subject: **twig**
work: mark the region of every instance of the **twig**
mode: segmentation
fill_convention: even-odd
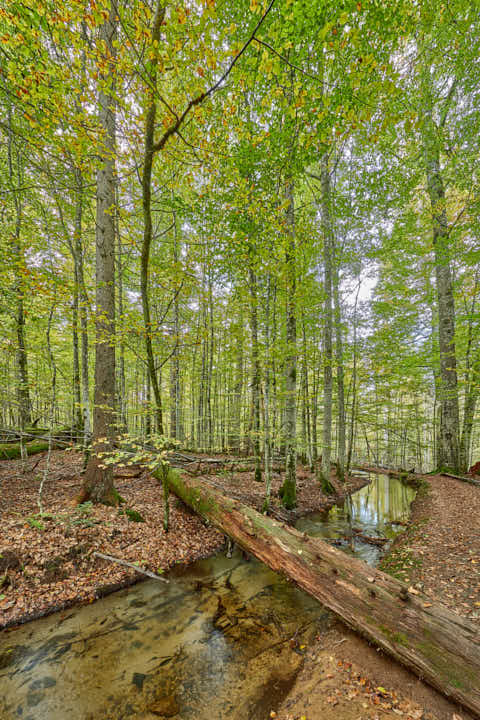
[[[95,551],[93,555],[102,559],[110,561],[133,569],[153,579],[161,581],[165,583],[169,583],[169,580],[161,577],[130,562],[105,554]]]

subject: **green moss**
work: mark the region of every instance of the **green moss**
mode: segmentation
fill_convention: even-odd
[[[0,460],[14,459],[21,457],[21,448],[20,443],[6,443],[4,444],[0,444]],[[34,441],[23,445],[28,456],[36,454],[48,450],[49,444],[48,442]]]
[[[296,499],[296,482],[286,478],[280,490],[280,495],[283,505],[286,509],[291,510],[295,508],[297,504]]]
[[[402,646],[407,647],[409,646],[408,638],[406,634],[401,632],[392,632],[390,629],[383,625],[379,625],[379,628],[383,634],[387,637],[388,640]]]
[[[465,666],[459,667],[450,661],[450,657],[444,657],[439,651],[438,645],[430,641],[431,635],[430,631],[423,629],[424,641],[416,643],[416,646],[430,662],[433,668],[442,676],[447,679],[450,684],[460,690],[468,690],[470,685],[475,684],[477,680],[476,673]]]

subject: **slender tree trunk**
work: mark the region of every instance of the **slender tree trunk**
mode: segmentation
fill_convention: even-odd
[[[282,488],[282,502],[286,508],[291,509],[296,506],[296,455],[297,451],[296,428],[296,385],[297,363],[296,314],[296,278],[295,255],[295,229],[293,183],[290,179],[287,184],[286,193],[288,203],[286,221],[287,230],[286,263],[286,332],[287,354],[285,366],[286,370],[285,425],[286,468],[284,482]]]
[[[431,206],[438,317],[438,328],[440,359],[440,394],[441,416],[439,457],[440,466],[446,466],[457,472],[459,468],[459,412],[455,339],[455,310],[449,248],[450,242],[446,211],[445,190],[440,165],[439,135],[433,114],[433,92],[428,57],[429,53],[424,49],[420,80],[422,107],[422,122],[421,126],[422,146],[427,182],[427,187]]]
[[[76,268],[76,275],[78,279],[80,335],[81,387],[82,423],[84,437],[84,445],[86,446],[90,439],[91,431],[90,408],[89,381],[88,318],[88,299],[85,286],[84,271],[84,250],[82,240],[83,202],[83,178],[80,170],[76,169],[75,173],[77,198],[76,198],[74,246],[74,261]]]
[[[337,465],[337,476],[342,482],[345,478],[346,433],[345,393],[344,384],[343,338],[342,329],[342,317],[340,299],[339,276],[339,258],[338,247],[335,247],[333,269],[333,287],[334,309],[335,333],[336,359],[337,387],[338,440]]]
[[[16,305],[15,314],[15,325],[17,341],[16,357],[17,377],[17,398],[20,428],[22,429],[32,424],[31,407],[28,374],[28,363],[26,342],[24,301],[25,291],[22,271],[25,264],[25,260],[21,240],[21,234],[23,211],[23,204],[20,187],[22,183],[23,173],[22,161],[19,150],[15,147],[13,134],[11,108],[9,105],[8,112],[8,142],[7,147],[9,182],[13,195],[15,210],[15,220],[11,243],[12,257],[16,277],[14,287],[14,293]],[[13,166],[16,161],[16,168]]]
[[[165,15],[165,8],[160,0],[157,6],[152,29],[152,45],[156,49],[150,64],[151,68],[148,87],[146,89],[146,114],[144,144],[144,157],[141,184],[142,188],[143,227],[143,238],[141,256],[141,270],[140,277],[142,306],[145,331],[145,338],[147,365],[156,405],[156,423],[158,433],[162,435],[164,431],[161,391],[155,367],[152,339],[153,330],[152,326],[148,286],[150,253],[153,236],[153,228],[151,206],[153,159],[154,161],[154,135],[156,123],[156,99],[154,91],[157,85],[158,53],[161,25]]]
[[[180,329],[179,312],[179,302],[177,281],[176,277],[174,289],[175,294],[173,304],[173,338],[174,348],[170,363],[170,433],[171,437],[180,441],[183,440],[181,429],[180,387],[179,348],[178,350]],[[177,225],[176,212],[174,215],[173,261],[176,274],[178,272],[179,254],[178,250]]]
[[[107,504],[118,504],[118,494],[113,487],[113,471],[109,468],[103,468],[100,454],[111,450],[116,428],[115,411],[115,183],[115,155],[116,149],[115,134],[115,68],[117,23],[117,11],[116,0],[111,0],[108,17],[100,28],[101,55],[104,62],[99,73],[99,119],[103,133],[100,165],[97,174],[96,253],[96,332],[95,355],[95,388],[93,430],[93,451],[86,470],[82,498]]]
[[[208,305],[209,309],[208,324],[208,349],[207,353],[208,359],[208,374],[206,386],[206,401],[207,419],[208,445],[209,449],[213,449],[214,444],[213,433],[212,400],[213,367],[214,353],[214,327],[213,304],[213,289],[212,285],[211,268],[208,268]]]
[[[324,375],[323,398],[323,430],[321,480],[322,489],[327,495],[336,492],[330,481],[331,466],[333,378],[332,368],[333,362],[332,337],[333,321],[332,298],[333,232],[331,213],[331,193],[328,154],[323,154],[321,162],[321,206],[322,228],[324,247],[324,291],[325,295],[324,308]]]
[[[124,321],[124,301],[123,278],[123,248],[120,230],[120,218],[118,196],[118,182],[116,189],[117,206],[116,221],[117,253],[117,266],[118,270],[117,274],[118,294],[118,312],[120,327],[118,366],[118,405],[119,415],[118,424],[122,432],[126,432],[127,428],[127,414],[125,363]]]
[[[312,471],[316,471],[318,459],[318,435],[317,431],[318,409],[318,398],[319,390],[318,391],[319,382],[318,371],[315,363],[314,368],[312,386],[312,408],[311,412],[312,420],[312,460],[311,467]]]
[[[355,436],[355,424],[357,397],[357,308],[358,300],[361,284],[359,280],[356,294],[354,307],[353,330],[353,360],[352,383],[352,392],[351,411],[347,459],[346,472],[347,476],[349,475],[351,467],[352,458]]]
[[[79,289],[78,276],[76,262],[74,262],[74,282],[73,295],[72,318],[72,340],[73,362],[73,397],[72,420],[72,428],[76,434],[82,431],[83,419],[81,407],[81,384],[80,369],[79,346]]]
[[[253,452],[255,459],[255,466],[254,479],[258,482],[262,482],[261,463],[260,436],[260,368],[258,338],[258,312],[257,281],[256,275],[254,270],[250,265],[249,270],[250,302],[250,319],[252,342],[252,395],[253,417],[252,429],[253,439]]]
[[[469,382],[467,390],[464,408],[463,422],[460,446],[460,468],[463,472],[467,472],[470,462],[470,457],[475,414],[476,407],[480,391],[480,347],[471,365]]]
[[[240,307],[238,313],[238,336],[236,339],[236,361],[234,385],[229,426],[230,434],[228,442],[229,449],[236,453],[240,453],[241,449],[241,423],[242,403],[243,381],[244,351],[243,326],[243,306],[240,299]]]
[[[270,312],[271,290],[271,277],[268,273],[267,280],[265,316],[265,366],[264,389],[264,459],[265,481],[265,494],[264,511],[268,510],[270,502],[272,473],[272,453],[270,423],[270,345],[271,341],[270,336]]]

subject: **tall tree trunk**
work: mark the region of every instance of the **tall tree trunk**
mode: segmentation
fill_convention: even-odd
[[[286,333],[287,354],[285,365],[286,374],[285,413],[285,434],[286,464],[285,477],[281,492],[283,505],[290,510],[296,506],[296,387],[297,363],[296,328],[296,275],[295,252],[295,232],[293,182],[288,180],[286,190],[286,195],[288,202],[286,213],[286,226],[287,230],[286,249]]]
[[[116,0],[111,0],[108,17],[100,28],[101,60],[98,84],[99,121],[103,132],[100,165],[97,175],[96,244],[96,323],[95,352],[95,385],[93,427],[93,451],[86,470],[82,498],[107,504],[118,504],[118,493],[114,490],[112,469],[102,467],[101,453],[111,450],[116,428],[115,411],[115,196],[115,162],[116,142],[115,93],[117,18]]]
[[[79,306],[80,336],[81,391],[82,423],[84,438],[85,447],[90,439],[91,431],[90,408],[89,381],[88,330],[88,298],[85,285],[84,270],[84,250],[82,240],[83,198],[83,178],[80,170],[75,169],[76,191],[75,228],[73,247],[74,251],[74,260],[78,282]]]
[[[466,472],[469,466],[472,441],[472,437],[476,407],[480,391],[480,349],[479,347],[470,368],[469,383],[467,389],[464,410],[462,431],[460,445],[460,467],[461,471]]]
[[[158,47],[160,39],[160,32],[165,13],[163,4],[160,0],[157,6],[152,29],[152,45],[154,49],[154,55],[150,62],[150,71],[148,87],[146,89],[146,114],[144,144],[144,158],[141,182],[142,188],[143,227],[143,238],[141,256],[141,294],[145,334],[145,341],[148,370],[156,404],[156,422],[158,434],[163,434],[163,416],[161,392],[155,366],[152,339],[153,330],[152,325],[148,287],[150,251],[153,238],[153,228],[151,207],[152,181],[152,174],[154,155],[154,136],[156,121],[156,99],[155,94],[157,83],[158,57]]]
[[[173,338],[174,346],[170,364],[170,436],[180,441],[183,440],[181,414],[179,348],[179,334],[180,330],[179,309],[179,289],[176,277],[174,290],[175,294],[173,302]],[[177,231],[177,225],[176,212],[174,215],[173,261],[176,274],[178,271],[179,253]]]
[[[338,246],[334,245],[333,282],[334,316],[335,328],[336,363],[337,383],[338,448],[337,457],[337,476],[342,482],[345,478],[346,431],[345,395],[344,378],[343,344],[342,323],[342,316],[340,298],[339,275],[339,267],[340,261],[339,257]]]
[[[332,299],[333,231],[331,213],[331,192],[328,154],[323,154],[321,162],[321,206],[322,228],[324,247],[324,291],[325,295],[324,308],[324,353],[323,420],[321,482],[323,493],[332,494],[335,490],[330,481],[331,465],[332,425],[333,378],[332,367],[333,362],[332,339],[333,320]]]
[[[479,277],[478,270],[475,275],[475,279],[471,304],[470,308],[465,308],[469,315],[466,356],[465,359],[465,395],[462,430],[460,439],[459,462],[461,471],[466,472],[469,468],[475,410],[480,390],[480,344],[474,348],[473,361],[472,358],[472,349],[478,332],[474,320],[476,307]]]
[[[264,381],[264,460],[265,482],[265,492],[264,511],[268,510],[270,502],[272,473],[272,451],[270,421],[270,343],[271,345],[270,318],[271,282],[271,277],[268,273],[267,280],[265,315],[265,374]]]
[[[420,82],[422,109],[421,135],[423,155],[432,215],[432,223],[438,315],[438,324],[440,359],[440,394],[441,416],[439,457],[440,466],[446,466],[457,472],[459,468],[459,411],[455,338],[455,310],[449,248],[450,242],[446,211],[445,190],[440,166],[439,133],[433,115],[433,93],[428,51],[425,44],[422,55],[422,66],[420,72]]]
[[[28,363],[25,330],[25,321],[24,300],[25,292],[22,272],[25,262],[21,239],[21,234],[23,211],[23,201],[20,194],[23,180],[23,165],[19,149],[15,147],[12,124],[12,113],[10,105],[8,111],[8,142],[7,146],[8,162],[8,175],[10,187],[12,191],[15,210],[15,220],[11,243],[12,257],[16,277],[14,287],[14,293],[16,305],[15,314],[15,326],[17,341],[16,356],[17,384],[16,388],[20,429],[32,424],[31,405],[28,376]]]
[[[355,423],[357,399],[357,311],[358,299],[361,286],[361,282],[359,281],[356,294],[354,306],[353,329],[353,359],[352,382],[352,392],[351,411],[348,446],[346,470],[346,474],[349,475],[351,466],[355,435]],[[388,423],[388,427],[390,427],[390,423]]]
[[[116,204],[117,208],[116,219],[117,255],[117,273],[118,295],[118,312],[120,327],[118,366],[118,425],[122,432],[127,432],[127,412],[126,389],[125,364],[124,319],[124,301],[123,278],[123,248],[120,230],[120,220],[118,190],[119,190],[117,182],[116,193]]]
[[[236,339],[236,358],[234,382],[229,425],[229,436],[228,443],[229,449],[235,453],[240,453],[241,449],[241,421],[243,378],[244,352],[243,325],[243,303],[239,300],[240,305],[238,313],[238,336]]]
[[[79,287],[76,263],[74,263],[74,282],[73,295],[72,318],[72,337],[73,371],[73,390],[72,427],[76,434],[81,432],[83,424],[83,419],[81,407],[81,384],[80,369],[79,346]]]
[[[214,444],[213,431],[212,402],[213,363],[214,357],[214,327],[213,304],[213,285],[212,280],[211,269],[209,266],[208,271],[208,305],[209,309],[208,322],[208,335],[209,339],[208,346],[208,374],[206,386],[206,401],[207,417],[208,445],[209,449],[213,449]]]
[[[254,479],[260,483],[262,479],[261,466],[260,433],[260,368],[258,338],[258,309],[257,282],[256,273],[251,265],[249,271],[250,303],[250,320],[252,343],[252,395],[253,417],[252,429],[253,439],[253,452],[255,460],[255,466]]]

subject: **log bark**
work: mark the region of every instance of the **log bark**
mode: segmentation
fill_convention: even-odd
[[[185,478],[172,469],[168,480],[170,489],[184,502],[275,571],[281,572],[335,613],[347,624],[450,698],[480,717],[480,633],[473,623],[457,615],[401,582],[330,546],[317,538],[311,538],[295,529],[261,514],[194,478]]]

